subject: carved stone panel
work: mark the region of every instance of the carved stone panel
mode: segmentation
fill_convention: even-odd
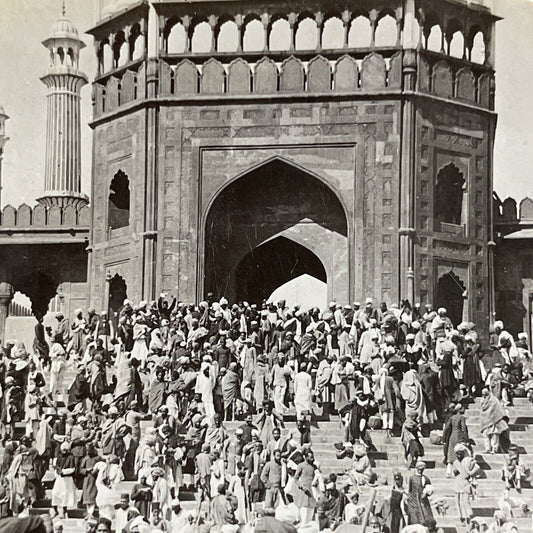
[[[29,205],[23,204],[18,208],[17,217],[17,226],[22,227],[27,227],[31,225],[31,219],[32,211]]]
[[[398,52],[392,56],[390,63],[390,67],[388,75],[388,84],[389,88],[400,89],[402,85],[402,53]]]
[[[492,75],[489,73],[484,73],[479,77],[478,82],[478,103],[484,107],[490,108],[490,88],[492,81]]]
[[[335,66],[334,81],[334,87],[336,91],[350,91],[358,89],[358,69],[356,61],[353,57],[346,55],[338,60]]]
[[[175,76],[175,94],[179,95],[184,94],[196,94],[198,91],[198,71],[196,65],[189,60],[184,60],[177,65]]]
[[[201,79],[201,92],[205,94],[215,94],[224,93],[225,73],[223,65],[217,60],[212,58],[203,65]]]
[[[386,63],[382,56],[378,54],[373,53],[363,59],[361,70],[361,88],[367,90],[380,89],[385,87],[386,83]]]
[[[433,92],[439,96],[447,98],[453,97],[453,77],[451,67],[444,61],[440,61],[434,66],[432,76],[432,86]]]
[[[2,214],[2,225],[6,227],[11,227],[16,225],[16,216],[17,212],[15,208],[10,205],[8,205],[3,209]]]
[[[135,74],[131,71],[128,70],[124,75],[121,82],[120,103],[121,105],[133,101],[135,98],[135,87],[136,83]]]
[[[308,67],[308,90],[311,92],[325,92],[331,90],[331,69],[328,60],[321,56],[317,56],[310,61]]]
[[[43,205],[38,204],[40,205],[35,206],[33,210],[33,216],[32,223],[33,221],[33,226],[45,226],[46,222],[46,211]]]
[[[251,72],[248,63],[241,58],[238,58],[230,63],[228,70],[228,93],[250,93],[250,82]]]
[[[70,205],[64,208],[63,213],[63,225],[70,226],[75,226],[77,223],[77,214],[76,209],[74,206]]]
[[[431,78],[430,71],[430,67],[428,63],[424,58],[420,56],[419,58],[418,71],[418,82],[419,90],[428,92],[430,89],[430,84]]]
[[[106,85],[106,113],[114,110],[118,107],[119,99],[119,81],[116,77],[111,77],[108,81]]]
[[[457,72],[456,79],[456,97],[467,101],[474,102],[475,100],[475,79],[473,74],[471,70],[465,67],[461,69]]]
[[[171,68],[165,61],[160,61],[159,86],[159,92],[162,96],[166,96],[171,95],[171,90],[173,73]]]
[[[48,213],[48,222],[47,220],[49,226],[57,226],[61,225],[61,209],[58,205],[53,205],[53,206],[49,208]]]
[[[276,65],[273,60],[265,57],[258,61],[255,68],[254,85],[254,92],[262,94],[269,94],[277,92],[278,84],[278,71]]]
[[[280,90],[283,92],[300,92],[304,90],[304,70],[302,62],[298,59],[294,57],[291,57],[284,61],[281,67],[280,82]]]

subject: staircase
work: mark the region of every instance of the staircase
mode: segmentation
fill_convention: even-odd
[[[480,398],[466,407],[466,415],[470,436],[475,442],[475,458],[481,468],[476,498],[472,503],[475,516],[490,524],[505,483],[500,479],[505,457],[501,454],[494,455],[481,453],[484,449],[484,441],[480,431]],[[440,518],[434,510],[437,523],[446,533],[465,532],[466,528],[461,525],[455,503],[454,480],[446,478],[446,468],[443,462],[443,447],[430,444],[429,438],[422,438],[425,451],[424,461],[427,465],[426,474],[430,479],[434,488],[434,497],[445,500],[449,506],[446,516]],[[346,469],[351,466],[351,458],[337,459],[334,444],[344,442],[344,434],[336,415],[327,420],[321,421],[311,427],[312,447],[324,477],[335,471],[342,480]],[[376,450],[369,453],[375,472],[391,484],[393,471],[401,470],[406,485],[412,472],[406,468],[400,437],[387,437],[384,430],[370,431],[371,438]],[[533,407],[526,398],[516,398],[514,406],[508,408],[512,442],[520,448],[523,462],[529,466],[533,457]],[[51,495],[54,478],[53,472],[49,470],[42,481],[47,493],[45,499],[37,502],[31,510],[32,514],[49,513],[51,506]],[[68,517],[63,520],[65,533],[76,533],[84,529],[83,517],[85,512],[83,508],[68,511]],[[524,516],[518,508],[513,519],[521,531],[531,531],[532,516]],[[179,495],[185,509],[197,508],[196,494],[182,491]],[[522,488],[522,494],[518,495],[514,489],[511,495],[528,503],[533,502],[533,486],[527,485]],[[298,441],[299,435],[294,420],[286,422],[285,434],[291,432]],[[117,491],[130,493],[135,482],[126,481],[119,484]],[[390,485],[377,486],[377,494],[386,499],[390,493]],[[363,506],[372,492],[369,487],[362,487],[360,501]],[[241,421],[224,423],[230,435],[241,425]],[[64,382],[70,385],[76,372],[68,370]],[[24,431],[23,424],[19,424],[16,434],[20,436]],[[142,422],[142,428],[150,427],[150,422]]]

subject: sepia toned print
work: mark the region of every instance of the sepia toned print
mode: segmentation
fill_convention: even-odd
[[[500,75],[500,57],[510,57],[514,39],[528,49],[524,22],[533,20],[533,3],[516,0],[516,7],[466,0],[254,1],[212,0],[104,0],[37,3],[8,1],[3,29],[15,39],[15,21],[25,37],[3,61],[7,72],[18,52],[21,58],[10,83],[0,82],[0,261],[0,532],[256,532],[344,533],[530,532],[533,500],[529,469],[533,370],[531,362],[533,201],[525,179],[499,174],[503,164],[522,173],[530,155],[527,105],[519,118],[513,105],[524,101],[522,80],[533,73],[528,65],[515,75],[506,62]]]

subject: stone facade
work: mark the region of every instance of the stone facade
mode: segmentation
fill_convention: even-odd
[[[372,34],[369,48],[350,45],[350,28],[357,14],[338,3],[338,19],[344,26],[344,46],[334,50],[317,45],[316,50],[298,51],[294,45],[299,21],[311,16],[296,4],[286,18],[292,32],[287,52],[270,52],[269,45],[275,12],[288,12],[287,4],[263,6],[256,15],[265,27],[265,50],[252,53],[242,49],[255,6],[231,7],[224,3],[184,4],[179,2],[138,6],[99,24],[92,30],[100,60],[98,75],[93,85],[94,121],[93,213],[90,302],[96,307],[104,307],[108,292],[105,281],[116,275],[125,280],[129,299],[154,299],[160,291],[176,293],[181,300],[197,301],[214,288],[216,296],[237,294],[234,278],[246,254],[281,236],[311,251],[325,267],[329,297],[345,303],[367,296],[396,303],[403,299],[452,305],[463,318],[487,325],[493,304],[488,242],[491,238],[492,155],[495,117],[493,110],[492,30],[495,19],[487,9],[459,4],[408,1],[399,3],[395,12],[376,2],[367,8]],[[206,270],[212,243],[223,241],[207,222],[221,195],[233,193],[249,176],[257,176],[258,195],[268,180],[268,165],[276,165],[276,172],[300,173],[328,188],[332,206],[340,205],[344,217],[333,230],[317,219],[317,209],[310,204],[305,224],[273,224],[271,220],[284,220],[285,203],[268,205],[270,220],[259,209],[241,204],[250,224],[258,220],[254,237],[236,213],[230,215],[241,225],[223,242],[232,243],[231,251],[216,248],[226,282],[212,282]],[[460,224],[435,219],[435,189],[439,172],[451,165],[462,178]],[[129,177],[130,215],[128,226],[109,230],[109,186],[120,170]],[[117,56],[105,67],[105,49],[132,31],[141,33],[146,45],[143,56],[119,68]],[[223,21],[236,20],[239,44],[235,53],[218,52],[217,36]],[[392,12],[399,31],[391,46],[372,50],[382,17]],[[194,52],[195,24],[207,20],[214,35],[210,53]],[[169,38],[177,23],[185,27],[185,48],[178,53],[169,52]],[[456,287],[455,301],[447,302],[438,291],[439,280],[446,276]],[[485,58],[479,63],[473,59],[475,32],[479,30],[485,37]],[[457,30],[464,34],[464,54],[459,59],[449,56]],[[432,51],[428,47],[435,24],[443,28],[442,50]],[[319,1],[314,18],[321,33],[325,24]],[[439,3],[439,17],[432,8]]]

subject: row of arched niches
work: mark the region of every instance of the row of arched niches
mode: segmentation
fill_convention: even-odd
[[[322,0],[302,2],[298,11],[298,2],[262,2],[259,9],[251,2],[234,4],[235,13],[228,13],[228,2],[190,3],[156,3],[159,16],[159,92],[160,96],[206,94],[269,94],[279,92],[316,92],[388,89],[401,89],[401,73],[406,37],[406,19],[401,5],[395,8],[393,1],[357,1],[358,7],[333,0],[327,3]],[[494,19],[488,10],[469,8],[466,4],[417,0],[415,16],[409,26],[409,48],[418,48],[419,89],[437,93],[442,96],[461,99],[487,107],[491,106],[485,91],[493,74],[490,54]],[[98,74],[94,97],[97,116],[131,101],[145,97],[145,73],[142,68],[146,47],[146,18],[126,20],[123,27],[103,24],[93,31],[98,58]]]
[[[22,204],[17,208],[7,204],[0,213],[0,227],[12,229],[31,227],[65,227],[69,228],[80,227],[89,227],[91,219],[91,208],[87,205],[80,207],[72,205],[63,206],[55,205],[48,207],[39,204],[33,207],[33,208],[26,204]]]

